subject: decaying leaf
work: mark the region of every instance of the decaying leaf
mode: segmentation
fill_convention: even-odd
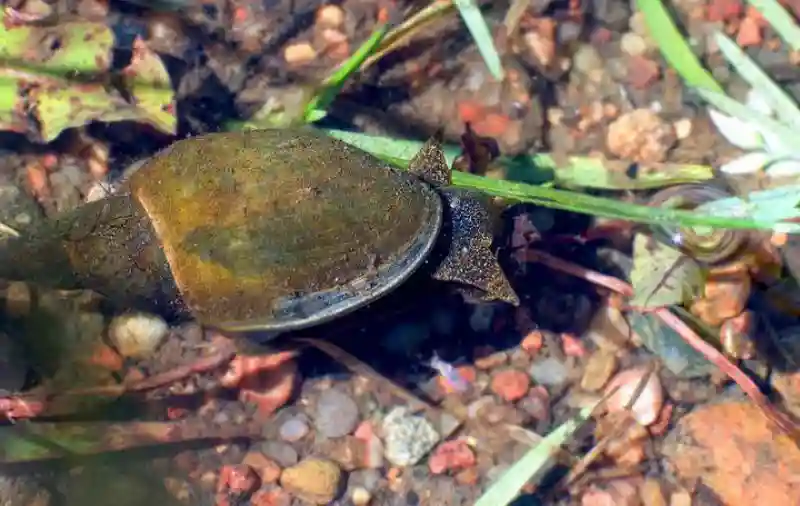
[[[633,260],[634,264],[630,279],[635,293],[630,304],[638,308],[655,308],[684,303],[691,300],[700,293],[703,285],[703,274],[699,265],[679,251],[644,234],[637,234],[634,239]]]
[[[0,130],[21,133],[26,132],[28,123],[25,115],[23,98],[21,93],[20,84],[18,79],[0,74]]]
[[[81,21],[74,21],[51,26],[43,26],[27,25],[10,27],[0,26],[0,66],[31,71],[35,73],[44,73],[68,78],[78,74],[95,74],[109,70],[114,39],[112,31],[106,24]]]
[[[122,91],[113,87],[108,75],[115,36],[105,24],[80,21],[49,27],[36,26],[0,27],[0,129],[26,133],[31,118],[39,121],[39,140],[50,143],[66,129],[81,126],[94,121],[108,122],[131,121],[146,123],[167,134],[174,134],[177,123],[174,110],[174,94],[166,68],[158,56],[138,37],[135,41],[132,62],[122,72]]]

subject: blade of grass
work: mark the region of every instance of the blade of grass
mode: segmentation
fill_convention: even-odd
[[[681,77],[691,86],[710,90],[722,93],[723,89],[703,66],[681,34],[661,0],[636,0],[636,8],[643,13],[649,32],[658,45],[663,56],[669,65],[678,72]]]
[[[372,34],[348,59],[341,64],[322,82],[320,91],[309,101],[304,110],[304,120],[309,123],[322,119],[326,115],[325,111],[332,102],[350,76],[356,72],[369,57],[380,45],[388,30],[389,25],[388,21],[382,20]]]
[[[716,41],[722,54],[740,75],[756,90],[761,94],[775,112],[781,121],[796,128],[800,123],[800,109],[792,98],[780,87],[731,39],[718,30],[714,35]]]
[[[748,2],[760,12],[768,23],[789,46],[795,51],[800,50],[800,28],[795,21],[790,13],[776,0],[748,0]]]
[[[512,502],[525,484],[532,480],[539,481],[543,477],[553,464],[555,456],[562,446],[570,440],[581,426],[588,421],[593,412],[602,401],[598,401],[593,405],[582,409],[579,414],[563,423],[546,437],[509,468],[496,482],[491,485],[477,501],[474,506],[506,506]]]
[[[370,66],[387,54],[401,47],[409,42],[417,32],[429,24],[441,18],[448,13],[456,9],[451,0],[437,0],[428,5],[404,21],[398,26],[390,31],[383,40],[378,49],[363,63],[362,70]]]
[[[698,212],[639,205],[563,190],[534,186],[522,183],[498,180],[461,172],[453,172],[453,185],[461,188],[470,189],[498,197],[516,201],[533,203],[547,207],[614,219],[622,219],[640,223],[691,227],[702,226],[736,229],[746,229],[779,230],[789,233],[800,232],[800,224],[771,220],[757,220],[727,216],[714,216]]]
[[[474,0],[453,0],[456,7],[476,44],[479,51],[493,77],[498,81],[502,81],[504,77],[504,73],[500,57],[495,47],[493,39],[489,28],[478,6]]]
[[[795,216],[777,216],[756,220],[731,216],[728,207],[717,216],[696,212],[639,205],[593,196],[571,191],[543,187],[513,181],[501,180],[455,171],[453,175],[453,186],[474,190],[509,200],[534,203],[542,206],[615,219],[622,219],[642,223],[662,225],[701,226],[741,229],[762,229],[773,230],[777,228],[785,232],[800,232],[800,224],[783,222]],[[374,154],[400,168],[406,168],[408,161],[423,143],[417,141],[392,139],[388,137],[376,137],[358,133],[325,128],[326,133]],[[458,153],[458,147],[446,146],[445,151],[449,163]],[[727,205],[741,206],[738,199]],[[764,202],[762,206],[770,203]]]

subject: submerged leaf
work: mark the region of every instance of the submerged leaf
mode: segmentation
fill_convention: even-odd
[[[27,124],[23,98],[21,92],[21,84],[19,80],[8,76],[0,75],[0,130],[24,133],[27,128]]]
[[[713,108],[709,108],[708,111],[710,118],[719,131],[725,138],[729,142],[735,146],[748,151],[760,149],[764,146],[764,140],[757,128],[735,117],[723,113]]]
[[[762,151],[753,151],[728,162],[724,164],[720,167],[720,171],[726,174],[733,175],[740,175],[757,173],[767,165],[771,159],[769,155]]]
[[[643,234],[637,234],[634,239],[633,250],[633,269],[631,273],[631,281],[634,291],[634,295],[630,304],[639,308],[656,308],[680,304],[689,301],[699,293],[703,285],[702,271],[697,263],[676,249]]]

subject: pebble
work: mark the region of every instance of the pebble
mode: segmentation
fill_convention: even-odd
[[[672,125],[664,121],[654,112],[648,108],[640,108],[624,114],[609,125],[607,131],[606,144],[610,153],[621,158],[644,164],[650,164],[665,161],[668,150],[672,148],[676,140]]]
[[[15,281],[9,283],[5,291],[5,309],[8,316],[12,318],[22,318],[28,315],[31,311],[32,297],[31,290],[28,284],[24,282]]]
[[[750,401],[729,401],[700,406],[682,417],[664,441],[662,452],[670,467],[684,483],[691,483],[706,487],[717,497],[720,503],[730,506],[748,506],[762,504],[796,504],[800,494],[800,482],[797,478],[800,467],[800,450],[790,437],[776,430],[758,407]]]
[[[369,504],[372,498],[372,494],[366,489],[362,487],[356,487],[351,491],[350,496],[351,500],[355,506],[365,506]]]
[[[291,506],[292,502],[292,497],[284,490],[278,487],[274,487],[270,488],[263,488],[255,492],[248,503],[252,506]]]
[[[361,439],[349,435],[340,438],[329,440],[322,445],[323,453],[332,460],[336,462],[346,471],[352,471],[359,468],[365,467],[365,462],[367,454],[366,442]]]
[[[609,382],[605,389],[606,395],[616,388],[616,392],[605,400],[609,414],[624,411],[638,389],[640,384],[648,370],[646,366],[642,366],[626,370],[619,373]],[[645,386],[630,408],[634,417],[639,424],[646,427],[652,424],[658,419],[664,400],[663,388],[657,372],[651,372]]]
[[[365,448],[365,454],[363,457],[363,466],[374,469],[383,467],[384,463],[384,448],[383,443],[375,433],[373,426],[371,422],[366,421],[361,423],[355,431],[354,436],[364,442]]]
[[[108,337],[122,356],[132,358],[145,358],[149,356],[156,350],[168,333],[169,328],[165,320],[156,315],[136,312],[119,315],[113,318],[108,329]]]
[[[341,469],[333,462],[318,458],[307,458],[295,465],[284,470],[280,480],[282,488],[306,501],[319,505],[326,505],[335,499],[339,492],[342,476]]]
[[[298,462],[299,457],[297,452],[290,444],[278,441],[265,441],[260,445],[260,449],[265,455],[274,460],[281,466],[284,467],[292,466]]]
[[[603,59],[597,49],[592,44],[584,44],[579,47],[573,56],[572,60],[574,70],[583,74],[587,74],[595,70],[602,69],[604,65]]]
[[[508,369],[495,373],[492,377],[491,388],[494,393],[504,400],[509,402],[513,402],[518,400],[525,396],[530,386],[530,379],[528,375],[521,371],[513,369]]]
[[[623,34],[620,40],[620,47],[622,52],[630,56],[642,56],[647,50],[647,44],[643,37],[633,32],[628,32]]]
[[[261,453],[256,451],[252,451],[247,453],[243,459],[242,463],[255,470],[258,474],[262,483],[273,483],[277,482],[281,474],[281,469],[278,464]]]
[[[439,445],[433,452],[428,462],[431,473],[436,474],[441,474],[450,471],[457,471],[474,466],[476,462],[476,457],[472,450],[466,442],[460,439],[445,442]]]
[[[489,370],[504,365],[508,362],[508,353],[501,351],[487,354],[486,356],[476,357],[474,361],[475,368],[479,370]]]
[[[547,386],[559,386],[564,384],[569,380],[570,372],[569,368],[559,359],[553,357],[549,357],[534,362],[530,367],[528,372],[535,383]]]
[[[642,502],[642,506],[667,506],[667,503],[661,485],[658,480],[651,478],[647,478],[642,484],[640,488],[639,493]]]
[[[307,435],[309,431],[309,427],[305,420],[296,416],[284,422],[279,429],[279,434],[282,439],[289,442],[297,442]]]
[[[550,415],[550,398],[546,389],[543,386],[539,385],[530,389],[528,395],[519,401],[517,405],[523,411],[536,420],[541,421],[549,421]]]
[[[600,350],[595,352],[591,355],[586,363],[580,385],[582,389],[592,392],[598,391],[602,389],[616,371],[618,365],[618,361],[615,354]]]
[[[325,5],[317,11],[316,23],[320,26],[330,28],[340,28],[344,22],[345,16],[344,11],[337,5]]]
[[[380,486],[382,477],[380,471],[373,469],[364,469],[360,470],[356,470],[350,473],[348,477],[348,489],[363,488],[370,492],[375,492]]]
[[[310,43],[306,42],[299,42],[286,46],[284,49],[284,58],[288,65],[289,64],[299,65],[312,61],[317,57],[317,53]]]
[[[395,408],[384,418],[382,426],[385,445],[385,458],[394,465],[403,467],[415,465],[439,442],[440,436],[429,421],[422,416],[408,414],[405,407],[400,406]]]
[[[342,437],[354,431],[359,421],[359,414],[357,405],[351,397],[335,389],[324,390],[317,402],[314,422],[316,430],[328,438]]]

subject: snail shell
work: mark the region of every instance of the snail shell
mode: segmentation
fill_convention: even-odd
[[[677,247],[699,261],[709,265],[717,265],[730,260],[744,249],[751,240],[751,233],[743,230],[713,229],[709,234],[706,230],[700,231],[693,227],[677,227],[662,225],[652,227],[653,236],[666,243]],[[723,189],[703,184],[685,184],[666,188],[658,192],[650,198],[648,205],[662,207],[685,210],[690,210],[708,202],[728,198],[733,196]]]

